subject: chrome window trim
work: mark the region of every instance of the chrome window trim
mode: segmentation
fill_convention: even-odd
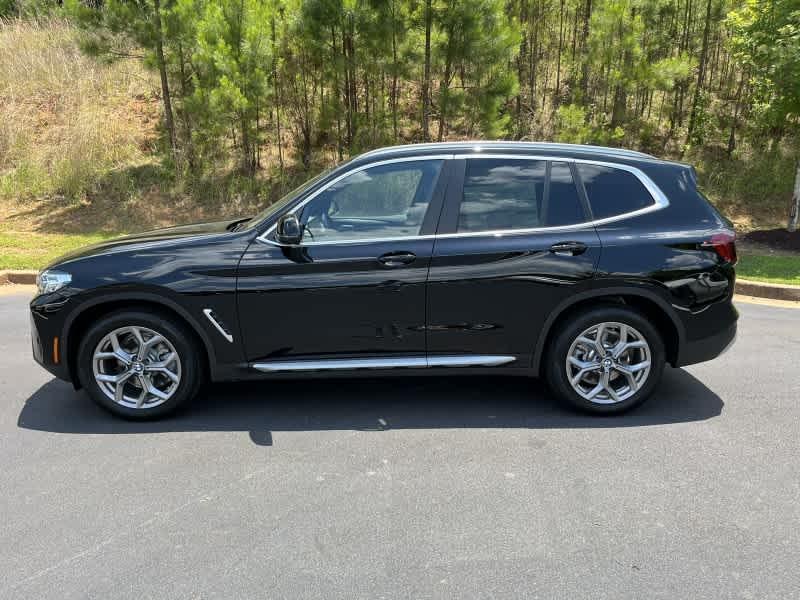
[[[425,160],[480,159],[484,158],[493,159],[528,160],[589,164],[627,171],[636,177],[652,197],[654,203],[644,208],[608,217],[575,224],[549,227],[492,230],[473,232],[459,232],[421,235],[314,242],[310,241],[297,245],[282,244],[267,237],[275,230],[276,224],[257,237],[257,241],[279,247],[306,247],[332,245],[344,245],[434,239],[445,239],[467,237],[503,237],[509,235],[521,235],[542,233],[579,231],[651,213],[669,207],[669,200],[651,178],[640,169],[630,165],[599,160],[568,157],[495,153],[473,153],[471,154],[448,154],[424,156],[404,157],[374,162],[359,166],[340,175],[305,199],[289,212],[296,212],[318,195],[339,181],[352,174],[371,167],[398,162],[411,162]]]

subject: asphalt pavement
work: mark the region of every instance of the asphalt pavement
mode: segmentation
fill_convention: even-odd
[[[0,293],[0,598],[228,598],[403,598],[780,598],[800,598],[800,309],[742,304],[738,342],[725,356],[708,364],[666,371],[659,393],[639,411],[622,417],[598,418],[578,415],[559,406],[539,382],[510,378],[472,377],[274,382],[216,385],[180,415],[160,422],[137,424],[117,420],[37,366],[31,359],[27,309],[28,288]]]

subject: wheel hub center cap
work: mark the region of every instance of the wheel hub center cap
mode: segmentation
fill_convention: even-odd
[[[132,369],[136,374],[141,373],[144,371],[144,367],[143,363],[136,361],[132,363]]]
[[[613,359],[608,357],[602,360],[601,364],[603,368],[607,371],[611,369],[613,367],[614,363]]]

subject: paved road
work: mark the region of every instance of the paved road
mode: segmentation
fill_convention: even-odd
[[[30,360],[25,295],[4,293],[0,305],[0,598],[458,598],[800,598],[800,310],[741,304],[740,340],[731,352],[715,363],[667,372],[659,395],[634,415],[606,420],[574,415],[557,406],[538,383],[502,378],[271,383],[215,387],[184,415],[154,424],[133,424],[112,419],[65,383],[53,380]]]

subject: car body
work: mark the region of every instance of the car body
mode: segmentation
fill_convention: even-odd
[[[541,375],[561,367],[586,360],[596,366],[606,355],[613,364],[612,346],[629,344],[628,355],[643,347],[631,331],[648,340],[647,354],[636,355],[656,382],[663,362],[677,367],[716,358],[735,338],[737,312],[733,305],[735,250],[731,225],[699,194],[693,168],[633,151],[577,145],[510,142],[463,142],[400,146],[368,152],[317,177],[254,218],[169,228],[101,243],[60,258],[43,271],[41,291],[30,304],[34,359],[56,376],[84,387],[108,408],[126,417],[159,416],[173,404],[157,397],[134,404],[135,382],[144,390],[148,381],[134,372],[123,386],[121,411],[113,401],[115,386],[96,390],[98,372],[109,380],[139,366],[137,347],[160,332],[159,323],[168,322],[196,365],[183,401],[195,392],[200,380],[237,380],[282,377],[440,373]],[[118,366],[94,355],[111,356],[121,342],[97,331],[82,368],[82,346],[95,324],[127,312],[150,314],[144,333],[116,328],[130,343]],[[617,412],[639,403],[647,396],[630,379],[628,401],[614,400],[624,387],[598,392],[603,402],[572,402],[595,412]],[[558,336],[573,324],[587,324],[585,342],[554,358]],[[597,379],[630,378],[631,357],[618,371],[595,369],[577,396]],[[608,328],[594,329],[585,316],[598,308],[609,312]],[[176,351],[174,340],[149,356],[152,364]],[[162,389],[182,387],[188,363],[181,363],[182,375]],[[547,376],[560,396],[570,393]]]

